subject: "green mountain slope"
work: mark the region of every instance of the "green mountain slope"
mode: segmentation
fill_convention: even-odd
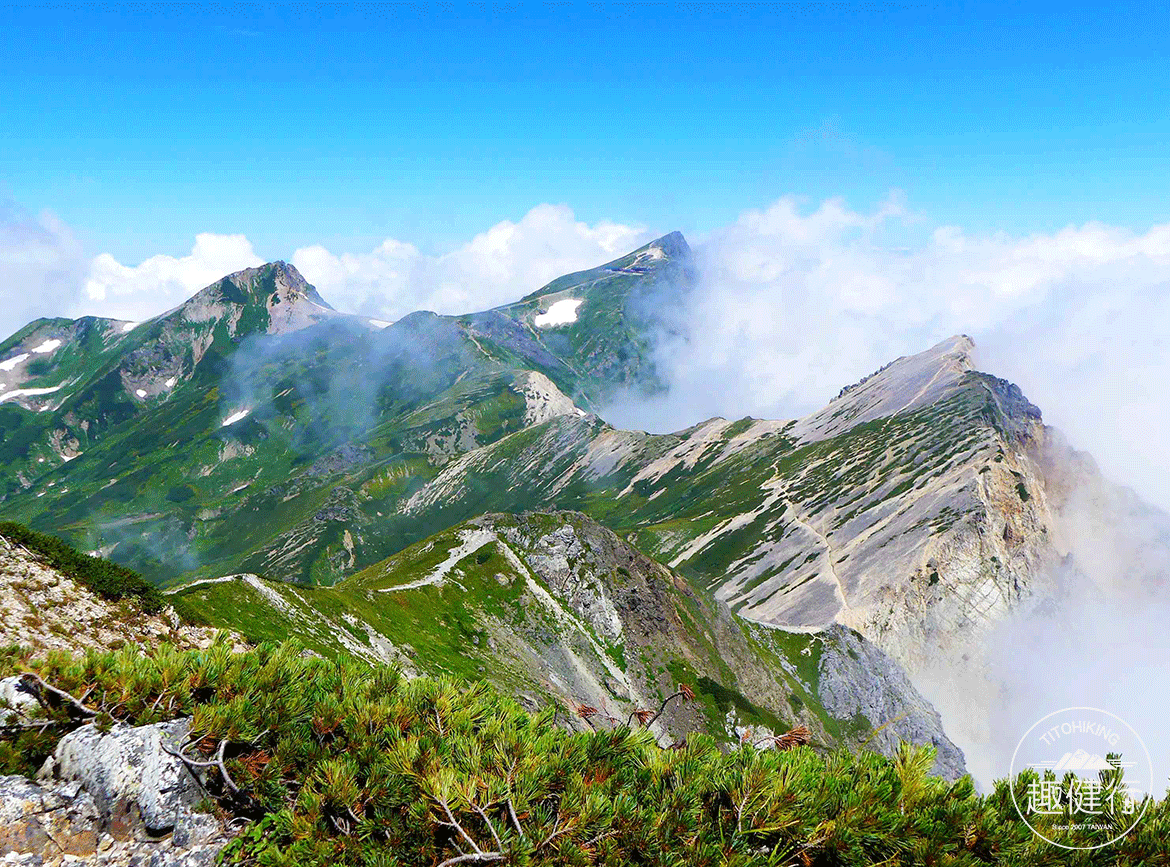
[[[936,747],[939,771],[953,778],[962,773],[962,755],[944,736],[938,717],[891,661],[848,629],[808,636],[750,624],[584,515],[556,512],[482,516],[440,533],[329,588],[292,586],[248,574],[187,584],[174,593],[186,610],[201,611],[211,624],[233,628],[256,642],[295,636],[320,654],[349,654],[376,663],[396,663],[412,673],[486,679],[534,710],[550,703],[562,709],[569,723],[580,728],[593,724],[577,715],[578,706],[597,708],[598,716],[625,719],[636,709],[656,711],[681,682],[697,695],[695,703],[670,703],[653,729],[664,743],[698,730],[735,743],[749,728],[757,739],[805,724],[819,745],[860,744],[884,726],[870,745],[891,754],[903,739]],[[831,686],[822,700],[822,679]]]
[[[874,645],[916,677],[930,660],[963,659],[1003,617],[1048,595],[1054,569],[1075,547],[1060,515],[1072,489],[1106,489],[1090,464],[1070,458],[1017,387],[975,369],[972,341],[960,335],[890,364],[842,392],[823,409],[796,421],[711,419],[668,436],[613,429],[594,411],[619,391],[650,392],[668,385],[654,363],[656,342],[676,329],[696,277],[686,240],[673,233],[599,268],[567,275],[510,305],[458,317],[416,312],[387,327],[332,311],[294,269],[280,262],[228,276],[169,313],[135,327],[106,320],[41,320],[23,329],[0,348],[1,513],[134,568],[162,587],[244,573],[256,579],[197,585],[220,624],[295,631],[318,650],[369,644],[368,626],[392,646],[450,632],[460,603],[448,586],[417,588],[426,617],[392,619],[354,590],[364,570],[488,513],[572,510],[587,515],[685,580],[698,599],[713,596],[741,620],[821,636],[864,635],[863,658]],[[537,692],[536,667],[551,647],[527,622],[508,623],[510,655],[486,659],[449,644],[437,650],[436,667],[518,671]],[[784,706],[751,692],[740,674],[708,670],[702,675],[779,718]],[[602,680],[608,650],[579,647]],[[663,683],[647,681],[630,701],[655,696]],[[809,687],[811,701],[825,707],[827,693]]]
[[[611,429],[587,410],[616,389],[661,387],[651,351],[694,284],[686,240],[674,233],[599,268],[562,277],[515,304],[458,318],[420,312],[382,329],[330,310],[290,266],[278,263],[224,278],[172,312],[131,329],[101,320],[36,322],[5,343],[4,359],[18,388],[61,388],[49,394],[20,395],[2,403],[0,461],[8,467],[2,513],[128,564],[160,583],[246,571],[304,584],[330,584],[421,539],[487,511],[568,508],[587,512],[751,619],[804,629],[846,622],[904,661],[938,646],[940,635],[994,620],[1026,594],[1052,550],[1043,471],[1032,448],[1045,437],[1039,414],[1011,385],[974,371],[969,340],[959,337],[890,364],[806,419],[787,422],[713,419],[676,434],[660,436]]]
[[[139,325],[98,320],[35,322],[6,342],[0,356],[10,394],[0,405],[0,464],[6,471],[0,506],[4,514],[102,552],[161,582],[183,575],[257,568],[309,582],[333,582],[357,565],[390,553],[382,547],[363,555],[364,526],[379,519],[377,504],[388,492],[412,490],[453,457],[558,414],[580,413],[565,391],[589,401],[627,383],[653,384],[645,354],[652,317],[641,312],[655,290],[686,291],[690,252],[680,236],[669,236],[607,266],[562,279],[516,305],[476,316],[448,317],[420,311],[384,328],[334,312],[292,267],[280,262],[228,276],[165,315]],[[579,299],[577,322],[545,327],[535,323],[541,312],[567,293]],[[291,539],[307,552],[290,559],[282,550]]]
[[[654,366],[653,351],[657,338],[678,328],[679,315],[697,279],[689,246],[681,234],[676,231],[600,267],[563,276],[516,303],[468,317],[464,321],[475,336],[514,352],[523,365],[542,371],[586,408],[598,406],[617,389],[627,388],[646,393],[662,389],[666,384]]]

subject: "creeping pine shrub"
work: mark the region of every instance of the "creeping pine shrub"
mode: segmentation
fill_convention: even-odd
[[[930,775],[933,750],[905,747],[891,760],[869,752],[819,752],[805,745],[783,752],[745,747],[727,752],[708,737],[693,737],[679,749],[661,749],[646,729],[571,732],[557,724],[568,716],[550,709],[532,715],[486,686],[442,679],[404,679],[396,669],[309,656],[293,643],[234,653],[222,639],[206,650],[182,652],[163,645],[145,656],[129,651],[52,656],[32,664],[13,651],[0,655],[0,676],[26,668],[61,694],[42,692],[53,725],[47,732],[3,731],[5,773],[34,767],[61,733],[92,719],[142,724],[180,716],[191,717],[191,737],[184,755],[207,766],[209,795],[218,808],[251,821],[221,856],[222,863],[257,867],[367,865],[450,867],[460,864],[543,865],[801,865],[1105,865],[1169,864],[1165,840],[1170,833],[1166,803],[1147,803],[1147,814],[1127,839],[1102,853],[1070,853],[1039,840],[1016,816],[1006,781],[984,798],[966,777],[952,784]]]
[[[57,537],[37,532],[14,522],[0,522],[0,536],[26,548],[43,558],[46,563],[104,598],[114,601],[129,598],[135,599],[147,613],[156,613],[166,606],[161,592],[132,570],[107,560],[82,553]]]

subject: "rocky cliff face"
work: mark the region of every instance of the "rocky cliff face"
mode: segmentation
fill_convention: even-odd
[[[886,755],[894,755],[902,742],[930,745],[937,750],[934,772],[952,781],[966,772],[964,755],[945,733],[942,719],[931,703],[918,692],[900,665],[859,634],[839,624],[834,624],[822,632],[824,647],[818,664],[820,697],[827,711],[837,717],[890,721],[870,735],[872,748]]]

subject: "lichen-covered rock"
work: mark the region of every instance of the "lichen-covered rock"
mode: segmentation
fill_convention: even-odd
[[[176,750],[189,728],[188,720],[139,727],[119,726],[104,734],[90,724],[64,737],[34,783],[20,776],[0,777],[0,851],[5,865],[87,864],[104,867],[209,867],[230,837],[214,815],[195,811],[202,796],[201,784],[180,761],[161,749],[164,744]]]
[[[104,820],[110,823],[135,825],[140,821],[144,829],[151,834],[164,833],[174,828],[180,816],[189,811],[201,798],[200,783],[184,765],[166,750],[177,751],[185,740],[189,727],[188,720],[176,720],[165,723],[136,727],[117,725],[104,733],[91,723],[61,738],[55,752],[42,769],[40,777],[48,781],[77,782],[93,796]]]

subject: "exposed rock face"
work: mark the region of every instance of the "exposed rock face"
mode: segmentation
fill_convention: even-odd
[[[21,645],[41,654],[51,650],[113,649],[129,644],[149,646],[165,641],[184,648],[207,647],[214,638],[215,630],[181,623],[173,610],[148,615],[131,601],[112,602],[102,598],[46,564],[32,552],[0,536],[0,645]]]
[[[181,762],[162,748],[179,749],[190,726],[184,719],[167,723],[138,727],[118,725],[104,735],[91,724],[62,737],[54,755],[48,759],[35,784],[21,777],[0,777],[0,850],[7,853],[3,864],[33,865],[86,864],[113,867],[148,865],[155,867],[202,867],[213,864],[218,853],[230,839],[216,816],[195,811],[202,797],[201,784]]]
[[[526,406],[524,420],[525,424],[539,424],[558,416],[570,414],[585,415],[545,374],[534,371],[529,371],[517,375],[513,388],[523,396]]]
[[[966,773],[963,752],[946,736],[940,716],[934,708],[917,690],[903,671],[889,656],[848,628],[838,624],[830,627],[824,633],[826,639],[819,662],[820,697],[826,709],[835,716],[846,719],[859,715],[868,721],[883,721],[883,727],[873,735],[870,747],[886,755],[894,754],[902,741],[935,746],[937,752],[934,773],[952,781]]]

